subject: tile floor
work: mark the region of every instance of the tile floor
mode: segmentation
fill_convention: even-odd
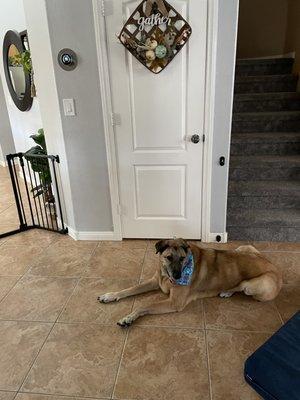
[[[229,299],[216,298],[195,302],[178,314],[145,317],[129,329],[124,331],[116,325],[116,321],[135,307],[152,298],[164,296],[160,294],[149,294],[107,305],[99,304],[96,300],[98,295],[112,290],[121,289],[151,276],[157,262],[153,241],[128,240],[121,243],[95,242],[75,242],[68,237],[42,231],[32,231],[0,240],[0,400],[62,400],[66,399],[179,400],[253,400],[260,398],[243,381],[243,363],[247,357],[300,308],[300,244],[282,243],[253,243],[284,271],[284,288],[275,302],[261,304],[239,294]],[[0,232],[16,227],[15,213],[7,175],[5,168],[0,168]],[[242,243],[236,242],[223,245],[212,245],[221,248],[234,248]]]

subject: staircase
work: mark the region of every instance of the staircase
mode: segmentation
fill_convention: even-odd
[[[289,58],[281,59],[243,60],[237,61],[232,132],[227,223],[227,229],[230,240],[281,241],[300,241],[300,93],[296,92],[298,77],[292,74],[293,59]]]

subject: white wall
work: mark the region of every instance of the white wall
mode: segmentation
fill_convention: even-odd
[[[5,156],[15,152],[15,148],[11,128],[7,108],[5,99],[4,94],[2,82],[0,76],[0,165],[4,166],[6,162]]]
[[[232,109],[236,48],[236,44],[238,13],[238,0],[219,0],[218,21],[218,31],[217,48],[215,97],[214,134],[213,148],[212,171],[211,208],[211,227],[210,229],[212,233],[226,233],[226,227],[227,201],[229,160],[231,133]],[[219,158],[224,155],[226,159],[225,167],[219,166]]]
[[[28,150],[34,143],[29,137],[42,127],[42,123],[40,113],[38,99],[34,98],[32,108],[27,112],[21,112],[15,105],[10,95],[6,82],[3,64],[2,52],[1,50],[0,65],[0,74],[3,84],[4,93],[14,141],[15,145],[16,151],[20,152]],[[15,30],[19,32],[27,29],[23,5],[23,0],[1,0],[0,17],[0,37],[1,49],[2,51],[3,39],[7,30]]]

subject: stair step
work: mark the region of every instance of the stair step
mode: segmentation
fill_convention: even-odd
[[[243,155],[247,156],[252,155],[295,155],[300,154],[300,132],[290,132],[286,133],[270,132],[264,133],[233,133],[231,141],[231,156],[236,156]]]
[[[234,213],[228,213],[227,228],[230,240],[253,240],[258,241],[262,240],[267,241],[288,241],[295,242],[300,240],[300,209],[288,210],[276,210],[265,209],[261,210],[234,210]]]
[[[234,212],[239,209],[295,209],[300,207],[300,183],[295,181],[241,181],[237,182],[229,182],[228,210]]]
[[[300,111],[282,111],[280,112],[269,112],[247,113],[236,113],[233,115],[232,128],[232,133],[237,133],[264,132],[300,132]]]
[[[263,75],[268,75],[291,74],[294,62],[294,58],[278,58],[276,59],[255,59],[241,60],[237,60],[236,67],[236,76]]]
[[[250,180],[254,181],[273,180],[300,180],[300,157],[294,156],[231,156],[229,176],[231,181],[246,181]]]
[[[297,87],[298,77],[299,76],[290,74],[288,75],[278,75],[256,76],[247,76],[243,77],[237,76],[235,82],[235,93],[254,93],[277,92],[295,92]]]
[[[257,112],[280,111],[293,111],[300,110],[300,93],[292,92],[282,92],[278,93],[263,93],[241,94],[236,94],[234,98],[233,112],[237,113],[244,112]]]

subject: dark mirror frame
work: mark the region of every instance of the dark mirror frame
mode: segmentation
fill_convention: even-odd
[[[26,49],[22,38],[27,35],[26,31],[22,31],[22,36],[18,32],[11,30],[6,32],[3,43],[3,62],[6,80],[10,94],[17,108],[21,111],[27,111],[31,108],[33,100],[31,96],[31,79],[30,74],[24,71],[25,77],[25,93],[24,97],[20,100],[17,95],[14,89],[11,79],[9,68],[9,61],[8,59],[9,49],[11,45],[15,45],[20,53],[24,52]]]

